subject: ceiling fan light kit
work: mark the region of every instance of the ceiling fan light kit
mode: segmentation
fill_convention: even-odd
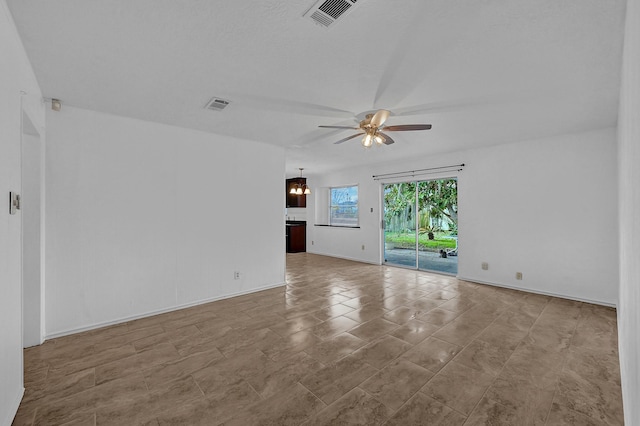
[[[363,139],[362,140],[362,145],[366,148],[372,146],[372,141],[373,137],[372,137],[371,133],[367,133]]]
[[[364,147],[368,148],[374,145],[379,146],[386,142],[386,139],[377,131],[374,132],[372,131],[368,132],[367,132],[361,142]]]
[[[375,144],[376,146],[393,144],[395,141],[380,130],[391,131],[405,131],[428,130],[433,127],[429,124],[413,124],[385,126],[384,123],[391,114],[388,110],[381,109],[373,114],[367,114],[364,119],[360,122],[358,127],[346,126],[341,126],[321,125],[320,128],[351,129],[358,130],[364,133],[357,133],[351,136],[341,139],[333,144],[339,144],[364,134],[361,143],[365,148],[369,148]]]

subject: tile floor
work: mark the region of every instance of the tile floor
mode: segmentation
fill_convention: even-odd
[[[340,424],[441,425],[594,425],[623,423],[616,331],[616,312],[609,308],[466,282],[445,276],[299,253],[287,256],[287,286],[53,340],[25,351],[25,396],[13,425],[335,425]]]

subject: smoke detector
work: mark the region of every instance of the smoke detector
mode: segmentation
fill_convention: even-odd
[[[342,18],[352,11],[358,2],[358,0],[319,0],[302,16],[309,19],[315,23],[325,28],[328,28],[334,25],[337,20]]]
[[[216,111],[220,111],[227,107],[230,103],[230,101],[215,97],[214,97],[205,105],[205,109]]]

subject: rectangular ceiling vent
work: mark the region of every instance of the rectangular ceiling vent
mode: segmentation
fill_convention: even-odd
[[[230,101],[215,97],[214,97],[206,104],[205,109],[216,111],[220,111],[222,110],[230,104]]]
[[[337,20],[344,17],[354,9],[358,1],[359,0],[319,0],[302,16],[309,19],[310,19],[315,23],[325,28],[328,28],[334,25]]]

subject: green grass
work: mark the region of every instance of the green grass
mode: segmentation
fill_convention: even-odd
[[[440,233],[436,233],[434,240],[429,240],[427,234],[423,234],[419,235],[419,246],[428,250],[451,249],[456,247],[456,241],[451,238],[445,238],[447,234]],[[415,234],[388,232],[385,235],[385,242],[386,244],[396,248],[415,248]]]

